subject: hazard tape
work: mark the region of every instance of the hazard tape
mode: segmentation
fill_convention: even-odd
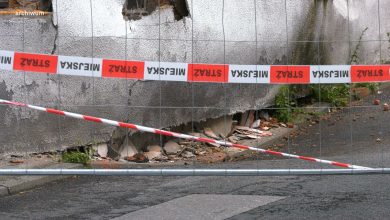
[[[244,145],[231,143],[229,142],[199,137],[168,131],[128,123],[115,121],[107,119],[74,113],[64,111],[60,110],[36,106],[23,103],[16,102],[5,100],[0,99],[0,104],[4,104],[28,108],[53,114],[89,121],[93,122],[106,124],[118,127],[121,127],[161,135],[168,136],[200,142],[209,143],[219,144],[223,146],[255,151],[267,154],[285,157],[326,164],[341,167],[355,169],[370,169],[372,168],[365,167],[333,161],[320,159],[317,158],[301,156],[292,154],[252,147]]]
[[[108,78],[117,78],[139,80],[173,81],[194,82],[223,83],[248,83],[271,84],[308,84],[347,83],[370,82],[381,82],[390,81],[390,65],[238,65],[216,64],[203,64],[163,62],[138,61],[118,60],[68,56],[25,53],[0,50],[0,70],[20,71],[63,75]]]

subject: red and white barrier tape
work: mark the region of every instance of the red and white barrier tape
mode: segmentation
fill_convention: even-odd
[[[41,72],[41,73],[65,75],[94,77],[107,78],[119,78],[139,80],[173,81],[196,82],[235,83],[283,84],[312,84],[374,82],[381,82],[390,81],[390,65],[277,65],[242,65],[208,64],[197,64],[162,62],[138,61],[118,60],[55,55],[35,54],[0,50],[0,69],[12,71]]]
[[[137,130],[145,132],[174,137],[196,141],[198,142],[213,143],[219,144],[224,146],[250,150],[268,154],[298,159],[337,166],[346,168],[357,169],[370,169],[370,168],[343,163],[332,161],[315,158],[296,155],[258,148],[248,146],[222,141],[212,139],[199,137],[167,131],[162,130],[128,123],[120,122],[107,119],[73,113],[54,109],[41,107],[22,103],[5,100],[0,99],[0,104],[5,104],[29,108],[34,109],[39,111],[43,111],[48,113],[60,115],[98,123],[102,123],[114,126],[132,129],[133,130]]]

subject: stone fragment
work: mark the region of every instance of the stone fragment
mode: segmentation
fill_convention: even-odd
[[[145,152],[144,154],[149,160],[153,160],[157,158],[161,158],[162,157],[162,153],[159,151],[148,151],[150,152]]]
[[[150,160],[143,154],[141,153],[137,153],[132,156],[125,157],[125,160],[132,162],[141,163],[146,163]]]
[[[107,157],[108,148],[107,143],[103,143],[101,144],[100,144],[95,147],[94,147],[97,153],[100,157]]]
[[[149,152],[153,151],[154,152],[161,152],[161,147],[158,145],[150,145],[147,147],[147,151]]]
[[[138,153],[138,151],[136,147],[132,142],[133,141],[128,140],[126,144],[126,141],[123,143],[121,152],[120,153],[120,158],[124,158],[126,157],[136,155],[134,154]]]
[[[192,153],[193,152],[188,151],[186,151],[181,154],[183,158],[192,158],[196,156]]]
[[[213,163],[225,161],[227,157],[227,154],[223,152],[214,152],[212,153],[207,155],[199,156],[198,155],[197,160],[202,162],[205,163]]]
[[[240,127],[241,126],[245,126],[248,127],[253,123],[254,119],[254,115],[255,111],[251,110],[249,111],[245,111],[247,112],[243,113],[239,122]]]
[[[217,143],[208,143],[207,141],[207,144],[213,147],[220,147],[221,145]]]
[[[201,123],[201,126],[205,128],[209,128],[218,136],[220,136],[224,138],[228,136],[232,129],[233,123],[233,117],[229,115],[226,116],[214,119],[209,119],[205,122]]]
[[[237,142],[239,139],[235,136],[232,136],[228,137],[228,140],[232,143],[237,143]]]
[[[167,141],[169,142],[165,143],[164,148],[165,152],[169,155],[177,154],[177,153],[181,151],[181,148],[179,144],[173,141]]]
[[[386,103],[384,103],[383,106],[383,110],[385,111],[389,111],[389,105]]]
[[[251,128],[256,128],[260,127],[261,120],[259,119],[258,119],[252,123]]]

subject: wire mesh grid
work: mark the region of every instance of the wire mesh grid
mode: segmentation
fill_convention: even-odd
[[[174,21],[171,7],[160,7],[160,0],[155,11],[139,20],[130,20],[120,15],[108,14],[122,9],[118,2],[112,3],[116,9],[104,10],[105,5],[102,1],[94,0],[81,4],[80,9],[69,8],[72,2],[54,0],[52,17],[44,18],[21,17],[18,24],[22,24],[20,33],[1,33],[0,38],[15,40],[16,45],[2,44],[0,49],[25,52],[40,52],[72,56],[91,57],[91,64],[101,57],[112,59],[154,61],[159,62],[170,62],[236,64],[256,65],[265,64],[298,65],[381,64],[387,62],[389,41],[386,37],[382,19],[381,5],[383,1],[377,0],[375,5],[375,23],[366,28],[356,21],[356,15],[350,16],[355,3],[345,0],[347,10],[341,25],[345,30],[333,38],[327,32],[327,14],[330,6],[318,0],[306,5],[303,1],[281,0],[268,4],[259,0],[240,2],[221,0],[212,2],[197,0],[186,1],[189,15],[178,21]],[[186,132],[199,133],[198,122],[213,118],[221,118],[225,127],[231,127],[231,116],[241,112],[254,111],[254,117],[258,119],[261,111],[272,113],[277,117],[278,112],[285,112],[287,120],[292,120],[298,124],[273,143],[264,145],[260,138],[250,142],[251,146],[273,150],[277,149],[286,153],[328,159],[370,167],[388,167],[386,114],[380,106],[372,105],[373,98],[386,102],[387,96],[385,83],[374,89],[374,93],[361,98],[356,96],[367,91],[368,84],[358,88],[355,84],[336,85],[319,84],[313,85],[275,85],[178,82],[158,81],[136,81],[129,79],[108,79],[42,74],[38,76],[23,72],[23,77],[5,72],[1,72],[5,85],[9,82],[16,89],[11,98],[16,101],[148,126],[168,129],[185,124],[190,127]],[[68,147],[97,145],[111,141],[116,128],[40,113],[25,109],[11,109],[3,104],[1,109],[5,118],[0,122],[7,127],[13,127],[3,133],[3,152],[24,152],[24,157],[31,158],[33,152],[61,151]],[[327,169],[326,165],[253,153],[245,154],[241,160],[223,155],[224,160],[212,164],[199,160],[196,143],[192,141],[188,148],[190,158],[174,162],[175,167],[197,169],[237,168],[246,169],[292,169],[296,168]],[[323,106],[309,105],[299,106],[295,103],[301,91],[315,93],[315,104],[334,101],[325,107],[327,113],[310,113],[317,117],[299,123],[297,118],[301,112],[324,109]],[[45,20],[55,33],[49,45],[41,44],[42,48],[34,47],[36,35],[29,25],[41,19]],[[286,90],[287,105],[282,106],[275,105],[274,97],[278,90]],[[135,132],[128,129],[122,135],[125,147],[134,144],[129,136]],[[169,139],[160,134],[154,143],[162,149]],[[122,20],[119,24],[110,24],[101,19],[111,17],[115,20],[119,16]],[[116,168],[120,165],[114,160],[108,160],[103,168]],[[138,151],[147,151],[147,145],[139,142]],[[270,15],[265,12],[271,8],[276,10],[278,15]],[[72,19],[89,18],[90,19],[71,23]],[[157,166],[166,166],[168,163],[153,163]],[[31,164],[25,162],[23,168],[30,168]],[[328,90],[340,89],[335,95]],[[307,101],[305,93],[299,100]],[[145,135],[142,139],[156,138]],[[362,20],[368,15],[360,15]],[[130,148],[125,148],[128,154]]]

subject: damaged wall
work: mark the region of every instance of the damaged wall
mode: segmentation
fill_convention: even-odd
[[[278,0],[256,0],[256,8],[253,0],[234,1],[228,0],[205,0],[187,1],[190,15],[176,21],[172,8],[165,7],[137,20],[126,20],[123,15],[124,0],[92,0],[92,9],[88,1],[62,0],[53,2],[53,17],[24,17],[0,16],[0,49],[65,55],[119,59],[182,62],[250,64],[346,64],[363,30],[368,27],[358,52],[362,63],[377,63],[389,57],[387,32],[390,32],[390,24],[382,21],[379,29],[377,0],[349,1],[349,12],[346,0],[322,1],[292,0]],[[270,106],[278,86],[236,84],[232,85],[173,82],[140,81],[78,77],[74,76],[53,76],[42,74],[0,71],[0,98],[24,102],[119,120],[126,120],[147,126],[163,127],[212,118],[241,111]],[[79,145],[87,143],[107,141],[114,128],[40,113],[30,110],[0,106],[0,152],[28,152],[60,149],[64,145]],[[380,0],[380,20],[385,21],[390,19],[385,9],[390,7],[390,2]],[[324,41],[319,44],[305,41],[319,41]],[[287,7],[287,29],[286,24],[286,12]]]

